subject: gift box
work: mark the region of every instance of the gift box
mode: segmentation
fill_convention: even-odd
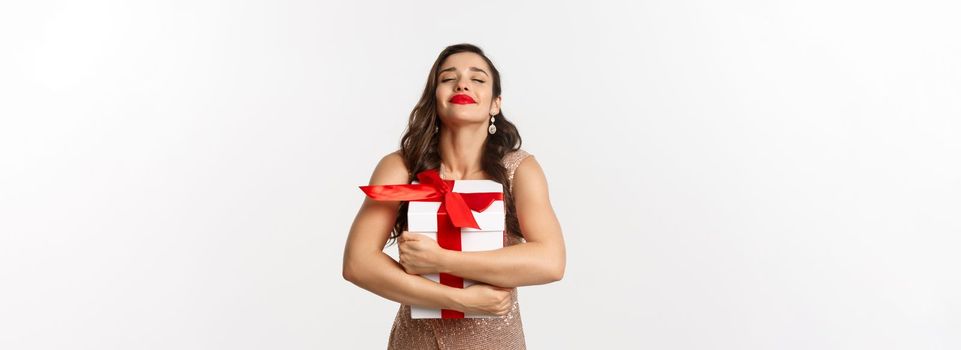
[[[370,197],[377,200],[400,200],[409,201],[407,215],[409,232],[421,234],[436,240],[443,249],[462,251],[483,251],[503,248],[505,228],[505,212],[503,200],[503,185],[491,180],[442,180],[435,169],[419,173],[413,184],[396,185],[361,186],[362,190]],[[435,318],[477,318],[498,317],[494,315],[467,313],[454,310],[427,308],[411,305],[411,315],[412,319]],[[421,275],[435,282],[456,288],[465,288],[478,282],[453,275],[442,273]]]

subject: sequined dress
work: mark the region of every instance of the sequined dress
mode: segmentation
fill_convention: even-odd
[[[434,319],[412,319],[409,305],[400,305],[393,324],[388,343],[388,350],[451,349],[526,349],[516,287],[511,292],[513,304],[508,315],[490,318]],[[531,154],[522,149],[504,155],[503,163],[508,172],[508,187],[511,192],[514,172],[521,161]],[[504,245],[508,246],[524,242],[523,240],[505,232]]]

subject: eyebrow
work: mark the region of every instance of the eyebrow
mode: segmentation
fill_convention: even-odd
[[[469,70],[474,71],[481,72],[489,76],[487,72],[482,69],[475,67],[470,67]],[[439,71],[439,73],[443,73],[447,71],[454,71],[457,69],[454,67],[448,67],[450,68],[446,68]]]

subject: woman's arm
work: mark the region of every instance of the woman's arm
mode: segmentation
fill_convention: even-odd
[[[420,276],[407,274],[401,266],[382,250],[385,245],[395,221],[399,205],[399,201],[377,201],[366,197],[351,227],[345,248],[343,260],[343,277],[358,286],[383,297],[403,304],[445,309],[463,310],[461,303],[458,299],[462,290],[437,283]],[[386,156],[380,161],[370,179],[370,185],[397,184],[408,183],[407,169],[399,153],[395,152]]]
[[[513,182],[513,190],[515,209],[526,242],[491,251],[467,252],[444,250],[438,262],[440,271],[465,278],[507,288],[520,286],[544,284],[559,281],[563,276],[566,264],[566,250],[560,226],[550,203],[546,178],[539,164],[532,156],[527,156],[515,171]]]

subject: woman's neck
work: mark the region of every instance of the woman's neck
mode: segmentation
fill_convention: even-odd
[[[474,126],[463,125],[455,128],[441,128],[439,144],[439,150],[441,158],[441,170],[444,178],[450,180],[479,179],[484,177],[482,166],[482,157],[487,135],[486,127],[475,128]]]

